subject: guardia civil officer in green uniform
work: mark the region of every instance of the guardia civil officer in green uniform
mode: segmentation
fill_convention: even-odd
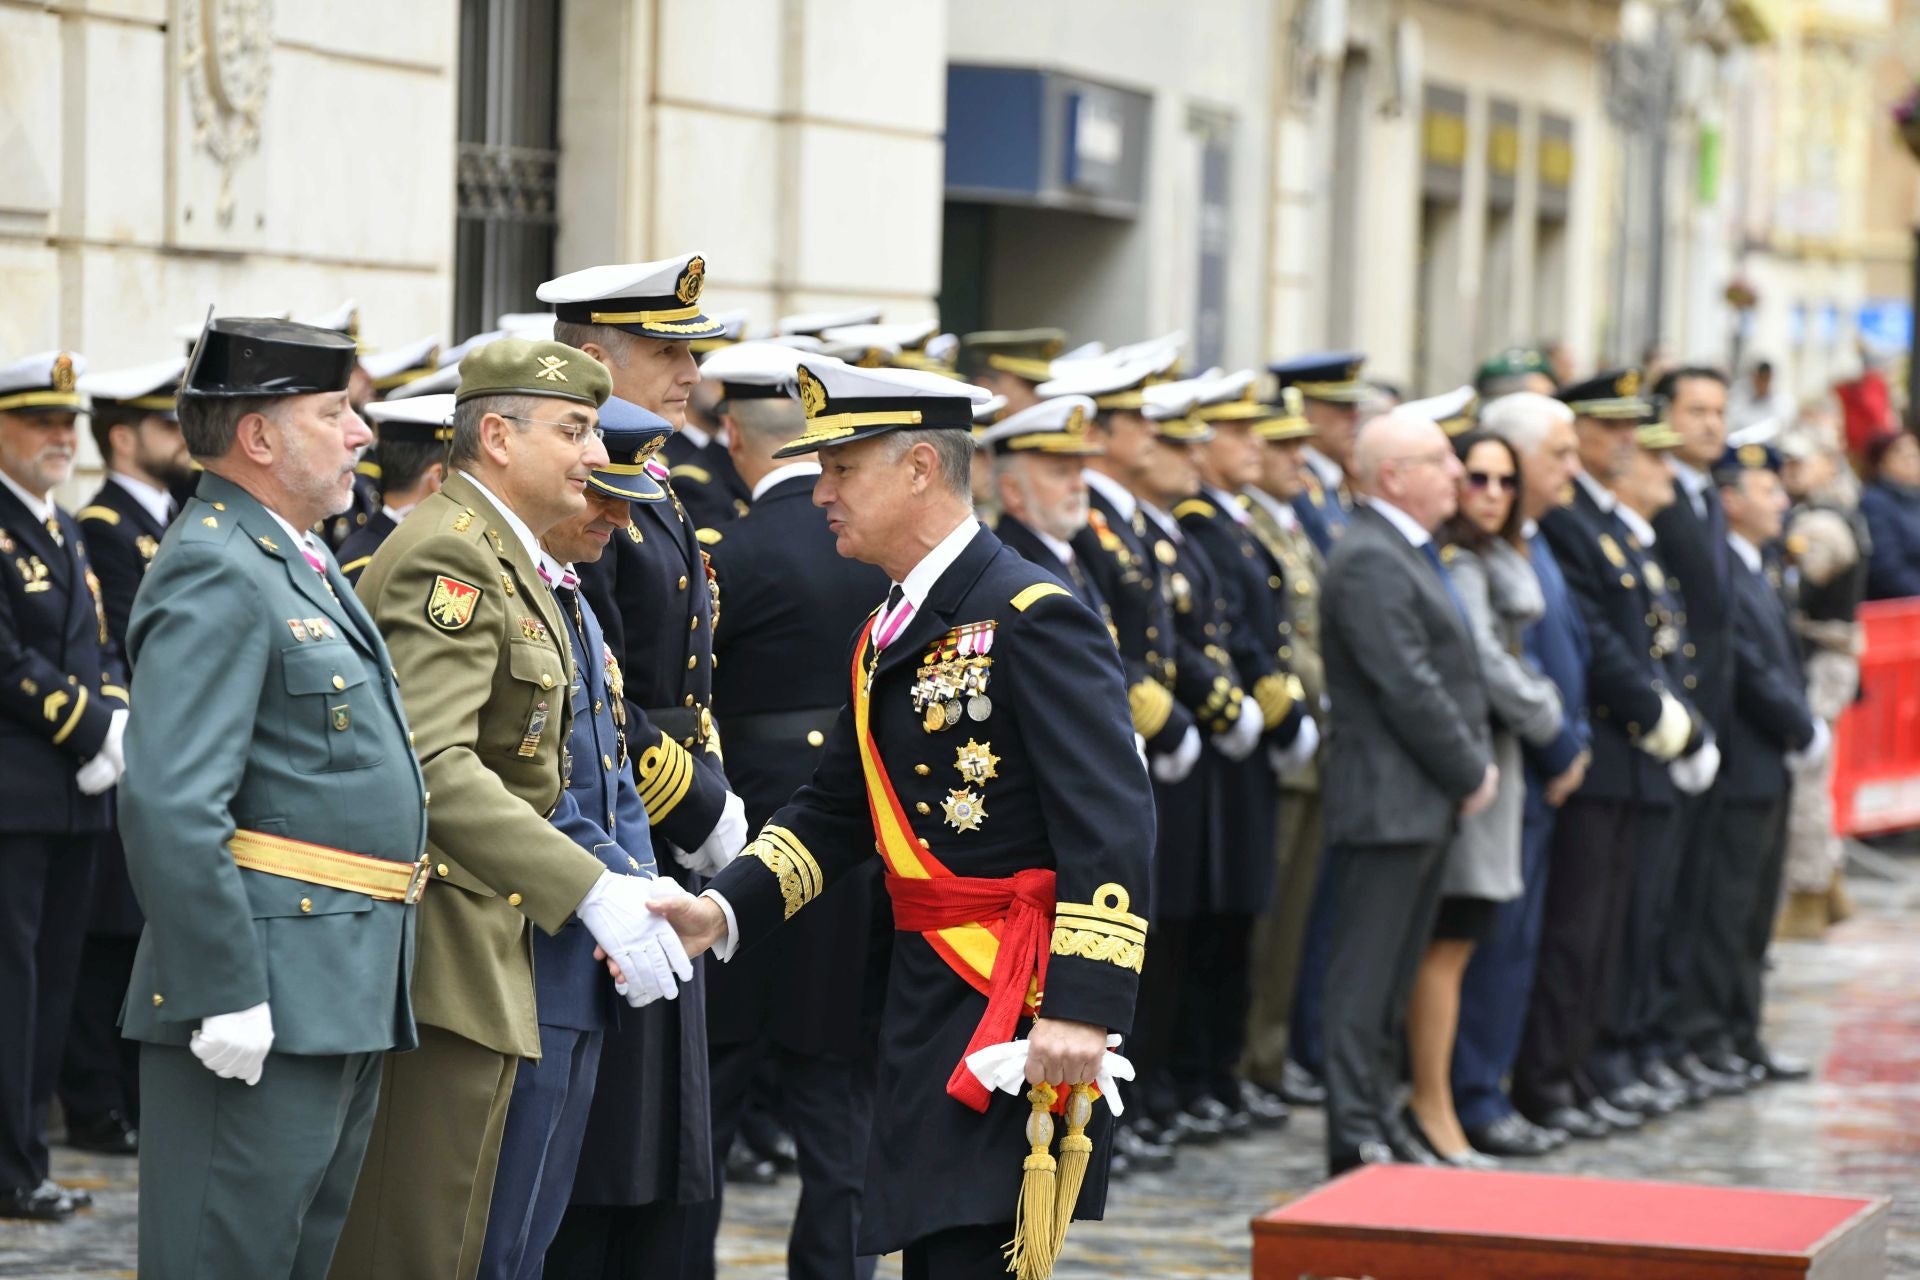
[[[129,722],[119,806],[127,866],[148,922],[137,951],[122,1026],[143,1048],[139,1274],[158,1280],[321,1276],[327,1271],[365,1148],[385,1050],[412,1048],[416,1036],[408,989],[425,832],[423,791],[386,645],[318,539],[305,531],[348,505],[356,451],[370,434],[346,403],[355,348],[345,336],[282,320],[221,318],[203,332],[179,396],[180,428],[203,470],[194,493],[163,538],[133,605],[127,634],[142,714]]]
[[[478,348],[462,359],[446,484],[416,507],[374,555],[357,587],[388,641],[415,725],[415,748],[434,800],[426,829],[435,891],[422,919],[414,997],[421,1028],[419,1049],[390,1062],[366,1163],[332,1273],[341,1280],[472,1277],[478,1270],[509,1098],[520,1060],[541,1058],[530,924],[555,934],[576,914],[620,971],[630,1004],[673,995],[692,972],[675,939],[644,911],[651,882],[616,874],[549,821],[566,786],[562,751],[571,727],[570,687],[576,677],[565,618],[551,588],[562,572],[537,542],[551,527],[585,510],[585,484],[609,462],[596,419],[611,387],[607,369],[582,351],[554,342],[508,338]]]

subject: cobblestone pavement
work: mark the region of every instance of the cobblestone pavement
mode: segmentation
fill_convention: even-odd
[[[1890,1275],[1920,1274],[1920,903],[1870,884],[1860,892],[1866,911],[1822,943],[1789,943],[1776,948],[1770,1000],[1771,1039],[1782,1050],[1811,1056],[1820,1066],[1814,1083],[1781,1085],[1670,1117],[1637,1135],[1571,1146],[1535,1166],[1555,1172],[1893,1195]],[[1311,1188],[1321,1176],[1323,1128],[1318,1113],[1300,1113],[1287,1130],[1208,1150],[1183,1151],[1176,1171],[1126,1180],[1110,1196],[1108,1222],[1076,1224],[1058,1274],[1064,1277],[1243,1277],[1249,1272],[1249,1217]],[[135,1182],[132,1163],[60,1151],[55,1176],[95,1191],[97,1207],[60,1226],[0,1223],[0,1277],[132,1277]],[[740,1188],[730,1197],[721,1244],[721,1275],[729,1280],[777,1280],[784,1275],[784,1240],[797,1189],[791,1178],[771,1188]],[[898,1277],[897,1259],[881,1263],[880,1277]]]

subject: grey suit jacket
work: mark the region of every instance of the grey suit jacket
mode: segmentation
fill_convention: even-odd
[[[1470,633],[1439,572],[1384,516],[1364,506],[1355,509],[1349,530],[1334,548],[1322,585],[1322,652],[1331,706],[1323,795],[1329,845],[1438,844],[1451,838],[1460,801],[1477,788],[1492,757],[1487,695]]]

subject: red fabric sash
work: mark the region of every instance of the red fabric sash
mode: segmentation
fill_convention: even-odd
[[[932,935],[936,931],[965,924],[993,922],[1002,924],[989,978],[987,1008],[946,1085],[946,1093],[978,1112],[986,1111],[990,1094],[968,1068],[965,1059],[979,1049],[1012,1040],[1030,988],[1044,990],[1055,908],[1055,872],[1032,867],[1005,878],[960,877],[910,878],[889,873],[885,878],[897,930]]]

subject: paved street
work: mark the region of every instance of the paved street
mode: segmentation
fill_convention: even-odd
[[[1870,881],[1858,890],[1865,911],[1824,943],[1789,943],[1777,948],[1771,1008],[1775,1043],[1821,1064],[1816,1083],[1782,1086],[1671,1117],[1641,1135],[1567,1148],[1539,1166],[1561,1172],[1894,1195],[1890,1275],[1920,1273],[1920,1085],[1920,898]],[[1059,1274],[1064,1277],[1244,1277],[1248,1272],[1250,1215],[1311,1188],[1321,1171],[1321,1118],[1307,1112],[1286,1131],[1207,1151],[1188,1151],[1173,1174],[1134,1178],[1116,1189],[1108,1223],[1076,1225]],[[59,1153],[56,1175],[95,1191],[98,1207],[64,1226],[0,1224],[0,1277],[131,1277],[135,1180],[130,1164]],[[796,1190],[791,1178],[774,1187],[743,1189],[731,1197],[722,1245],[721,1275],[749,1280],[782,1278],[784,1237]],[[897,1262],[888,1261],[879,1275],[898,1277]]]

